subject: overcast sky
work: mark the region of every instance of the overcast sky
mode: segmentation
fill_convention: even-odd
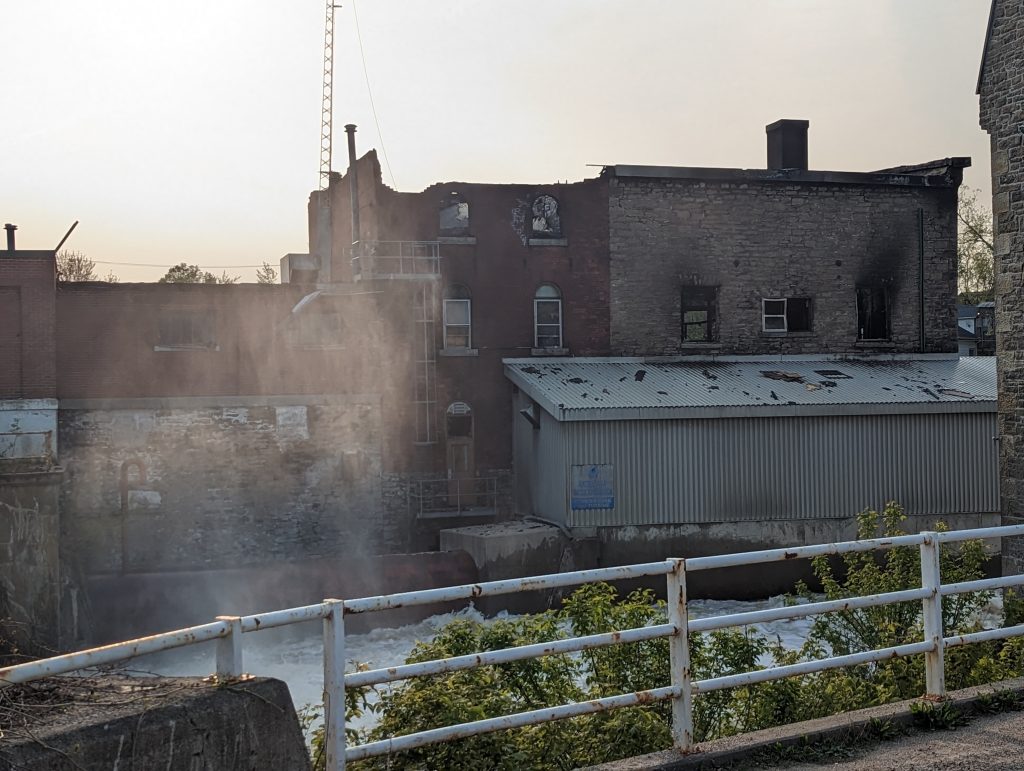
[[[703,166],[765,167],[765,125],[779,118],[809,119],[811,168],[868,170],[956,155],[974,157],[965,181],[989,194],[988,138],[979,128],[975,87],[990,0],[549,0],[545,3],[486,0],[357,0],[363,44],[384,145],[398,190],[417,191],[436,181],[541,182],[582,179],[598,172],[586,164],[628,163]],[[4,2],[0,150],[0,220],[19,224],[19,247],[53,248],[74,219],[81,223],[67,244],[98,262],[149,263],[163,267],[97,266],[128,281],[154,281],[177,261],[209,266],[250,266],[307,250],[306,201],[318,182],[324,3],[319,0],[178,0],[162,3],[133,0]],[[343,123],[357,123],[359,151],[381,146],[370,107],[351,1],[337,11],[334,106],[336,171],[346,167]],[[229,273],[254,281],[254,268],[228,267]]]

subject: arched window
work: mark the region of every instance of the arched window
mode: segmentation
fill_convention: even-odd
[[[445,294],[443,311],[444,321],[444,349],[468,349],[472,348],[471,325],[471,302],[469,290],[465,286],[456,284],[449,287]]]
[[[473,433],[473,419],[472,410],[470,406],[464,402],[454,402],[448,406],[446,413],[446,434],[449,438],[454,437],[471,437]]]
[[[534,301],[535,339],[535,349],[559,349],[563,348],[562,339],[562,302],[560,290],[554,284],[542,284],[537,290]]]

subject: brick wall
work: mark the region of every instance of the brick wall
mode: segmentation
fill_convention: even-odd
[[[997,346],[999,373],[999,410],[1001,501],[1004,520],[1008,525],[1024,522],[1024,344],[1024,288],[1020,279],[1024,266],[1024,106],[1024,0],[996,0],[993,6],[992,19],[980,84],[980,124],[990,135],[992,158]],[[1024,573],[1024,539],[1015,539],[1004,547],[1004,572]]]
[[[0,363],[0,399],[31,398],[54,398],[56,391],[56,377],[54,353],[55,339],[55,305],[54,292],[56,273],[54,253],[42,251],[17,251],[13,252],[0,252]]]
[[[616,355],[676,354],[701,350],[681,347],[681,290],[684,285],[718,286],[718,352],[735,354],[850,352],[868,347],[858,344],[856,285],[881,283],[890,291],[892,340],[885,350],[919,352],[918,209],[924,209],[926,350],[933,353],[957,351],[955,312],[956,268],[956,186],[928,188],[835,184],[612,177],[610,195],[611,348]],[[813,303],[812,331],[778,336],[762,333],[762,298],[810,297]]]
[[[233,398],[198,400],[177,399],[107,405],[103,410],[75,404],[61,411],[59,421],[62,462],[66,470],[62,492],[64,552],[86,574],[215,568],[312,557],[383,553],[392,548],[381,499],[381,413],[379,401],[350,398]]]

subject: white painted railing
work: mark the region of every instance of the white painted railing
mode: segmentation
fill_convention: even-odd
[[[113,663],[164,650],[217,640],[216,673],[227,679],[243,673],[242,634],[314,620],[323,619],[325,744],[328,771],[339,771],[349,761],[384,755],[434,743],[614,709],[671,700],[673,745],[685,753],[693,748],[693,697],[719,690],[897,657],[925,654],[927,698],[941,698],[945,695],[944,654],[945,648],[1024,635],[1024,625],[948,637],[943,636],[941,598],[952,594],[999,589],[1024,584],[1024,574],[942,585],[939,570],[939,546],[943,543],[1024,535],[1024,525],[1012,526],[913,535],[683,559],[506,580],[348,600],[328,599],[318,604],[241,617],[223,616],[211,623],[0,669],[0,687]],[[344,616],[375,611],[657,575],[667,576],[668,623],[346,674]],[[663,687],[449,726],[350,747],[345,746],[345,690],[422,676],[664,637],[669,639],[671,683]],[[689,621],[687,615],[686,575],[697,571],[917,545],[921,553],[921,588],[713,617]],[[702,680],[691,680],[688,634],[724,628],[918,600],[923,604],[924,638],[922,642]]]

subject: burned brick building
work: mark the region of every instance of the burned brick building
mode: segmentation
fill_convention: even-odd
[[[440,183],[413,194],[384,186],[375,152],[357,158],[352,140],[348,170],[309,198],[309,250],[282,258],[282,285],[57,284],[52,252],[0,251],[0,352],[0,457],[48,476],[20,481],[46,490],[19,495],[12,476],[3,481],[4,520],[33,518],[41,537],[62,554],[63,579],[45,570],[36,583],[52,596],[54,580],[64,586],[62,615],[76,615],[70,589],[116,576],[204,570],[318,558],[438,549],[443,530],[523,516],[551,517],[516,490],[516,439],[531,415],[521,380],[561,361],[632,357],[664,363],[685,357],[773,356],[928,356],[956,352],[955,249],[957,191],[967,159],[957,158],[867,173],[808,170],[806,121],[782,121],[768,127],[768,165],[760,170],[609,165],[595,178],[573,183],[525,184]],[[517,362],[519,385],[507,375],[509,361]],[[31,514],[37,501],[53,518]]]

